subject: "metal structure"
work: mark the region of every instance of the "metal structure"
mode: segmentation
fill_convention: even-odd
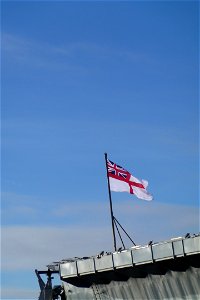
[[[200,234],[190,236],[188,233],[184,238],[182,237],[172,239],[167,241],[156,243],[151,242],[147,245],[143,246],[136,246],[124,250],[107,253],[102,252],[96,256],[79,258],[75,258],[64,260],[48,265],[47,278],[47,284],[42,283],[38,277],[41,290],[39,300],[68,299],[78,299],[82,300],[87,299],[99,299],[103,300],[108,299],[138,299],[174,299],[178,300],[185,299],[189,300],[200,299]],[[51,273],[58,273],[61,280],[61,286],[56,288],[52,288],[51,279]],[[46,272],[44,271],[36,271],[37,276]]]
[[[57,267],[57,269],[53,266],[52,266],[54,270],[50,270],[49,267],[47,271],[41,271],[35,270],[36,275],[38,279],[38,281],[40,288],[40,294],[38,300],[58,300],[56,299],[66,300],[63,287],[61,285],[53,286],[52,288],[52,279],[54,279],[54,277],[52,277],[52,274],[58,274],[59,272]],[[45,274],[47,277],[47,283],[44,282],[41,276],[41,274]]]

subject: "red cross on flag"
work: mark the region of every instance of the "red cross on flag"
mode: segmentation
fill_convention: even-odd
[[[149,201],[153,199],[153,196],[147,192],[148,181],[144,180],[139,180],[133,176],[127,171],[120,166],[107,159],[107,167],[110,186],[111,191],[120,192],[128,192],[135,195],[136,196],[141,199]]]

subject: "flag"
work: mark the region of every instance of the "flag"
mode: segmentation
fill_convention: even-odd
[[[153,199],[153,196],[147,192],[148,181],[144,180],[139,180],[128,172],[127,170],[107,159],[107,168],[110,186],[111,191],[120,192],[128,192],[135,195],[136,196],[141,199],[149,201]]]

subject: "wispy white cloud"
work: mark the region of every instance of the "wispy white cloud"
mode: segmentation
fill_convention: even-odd
[[[106,227],[98,228],[85,227],[80,225],[75,227],[40,227],[12,226],[2,227],[2,241],[3,239],[2,255],[3,259],[2,264],[2,270],[25,270],[39,268],[44,268],[48,263],[72,256],[83,256],[95,254],[95,253],[109,245],[109,228]]]
[[[81,221],[85,222],[93,217],[93,215],[96,215],[96,220],[105,222],[107,220],[105,217],[108,213],[109,208],[106,200],[101,198],[97,200],[89,199],[76,199],[75,194],[72,199],[59,199],[47,199],[43,197],[19,194],[8,192],[2,192],[2,208],[3,214],[8,215],[15,216],[17,225],[17,214],[19,218],[26,217],[30,218],[31,215],[38,216],[38,219],[41,218],[45,208],[45,214],[49,216],[49,220],[59,223],[60,220],[66,219],[66,223],[70,217],[71,222],[79,224]],[[187,205],[174,203],[173,205],[166,198],[164,203],[154,200],[151,202],[142,201],[123,193],[119,195],[116,195],[116,200],[113,201],[114,208],[117,215],[118,215],[128,223],[133,224],[135,221],[136,225],[141,219],[145,217],[146,221],[153,220],[158,222],[162,219],[162,223],[168,223],[168,219],[170,216],[170,224],[168,224],[168,229],[171,227],[181,228],[187,226],[198,225],[198,216],[199,212],[198,201]],[[177,225],[177,210],[179,213],[179,222]],[[33,219],[32,225],[35,224]]]
[[[72,62],[70,58],[71,48],[67,49],[67,47],[58,47],[44,42],[31,40],[31,39],[19,37],[11,34],[3,33],[2,36],[2,53],[8,61],[11,60],[16,62],[22,65],[25,65],[32,68],[48,70],[59,70],[61,71],[66,70],[75,72],[85,72],[85,69],[81,66],[77,64]]]
[[[65,207],[60,207],[54,214],[59,218],[67,218],[69,211],[73,219],[77,220],[76,224],[71,224],[60,226],[38,226],[34,225],[30,226],[4,226],[2,229],[2,268],[5,270],[22,270],[33,269],[37,267],[43,267],[50,262],[73,256],[87,256],[96,254],[103,249],[108,251],[112,250],[112,241],[111,226],[108,221],[102,223],[103,219],[108,212],[97,203],[91,206],[90,203],[80,203],[74,211],[73,205],[69,205],[67,211]],[[115,204],[115,214],[121,223],[137,243],[144,244],[151,240],[157,241],[170,238],[179,235],[183,235],[187,232],[196,233],[199,229],[199,218],[198,209],[194,207],[153,203],[143,203],[136,204],[125,202],[126,203]],[[97,216],[98,222],[85,222],[81,223],[79,219],[80,213],[89,220],[92,214]],[[63,209],[63,216],[61,213]]]
[[[140,61],[144,61],[148,62],[148,55],[135,52],[131,50],[120,47],[114,47],[110,45],[102,45],[88,41],[82,42],[77,41],[70,43],[63,42],[62,45],[48,43],[44,41],[37,41],[27,38],[18,36],[8,33],[2,33],[2,50],[6,57],[13,59],[19,63],[24,63],[34,68],[57,69],[63,70],[64,69],[74,71],[79,71],[86,72],[86,68],[84,62],[87,57],[91,60],[94,59],[97,61],[106,61],[114,58],[122,60],[123,59],[130,63],[139,63]],[[80,60],[81,56],[83,60]]]
[[[110,122],[105,120],[102,124],[102,120],[84,120],[84,124],[82,121],[75,118],[75,120],[66,119],[52,120],[38,120],[36,123],[35,120],[23,120],[17,119],[11,120],[7,119],[2,121],[2,145],[10,149],[21,147],[26,148],[52,149],[52,147],[63,147],[63,135],[67,136],[68,142],[78,150],[80,144],[83,150],[91,140],[95,140],[93,147],[101,147],[103,141],[104,144],[109,144],[110,138],[105,136],[105,132],[114,132],[117,127],[118,129],[118,134],[112,136],[112,142],[114,145],[118,145],[118,136],[121,136],[121,143],[126,143],[126,137],[123,138],[125,131],[127,136],[134,136],[134,141],[139,140],[141,141],[138,144],[134,142],[134,154],[146,152],[144,153],[149,156],[163,159],[183,156],[198,157],[199,147],[198,139],[193,132],[189,125],[183,132],[182,128],[175,128],[172,126],[168,125],[168,127],[154,125],[152,124],[147,127],[143,122],[114,121]],[[147,144],[149,148],[149,152],[143,150],[143,149]],[[133,142],[130,143],[130,154],[132,157],[132,150],[131,146]],[[126,156],[129,155],[129,148],[126,151]],[[157,144],[157,149],[156,154],[154,148]],[[52,143],[52,137],[54,138],[54,143]],[[48,136],[51,131],[52,136]],[[100,139],[95,139],[97,135]],[[144,140],[140,140],[142,135]]]
[[[9,192],[2,192],[1,195],[1,205],[2,219],[7,219],[15,221],[20,219],[24,217],[25,216],[29,218],[30,218],[37,215],[38,214],[41,200],[39,197],[28,195],[20,194]]]

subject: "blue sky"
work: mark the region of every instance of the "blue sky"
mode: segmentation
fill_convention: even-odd
[[[145,244],[150,240],[159,241],[190,232],[199,232],[199,156],[198,49],[198,1],[162,1],[61,2],[1,1],[2,71],[2,181],[1,185],[2,195],[2,299],[35,299],[38,294],[38,286],[34,272],[35,268],[43,269],[48,263],[68,257],[93,255],[103,250],[113,250],[104,156],[104,152],[108,152],[108,157],[130,171],[135,177],[149,180],[149,190],[154,196],[153,202],[146,202],[124,193],[112,193],[114,214],[124,226],[137,244]]]

